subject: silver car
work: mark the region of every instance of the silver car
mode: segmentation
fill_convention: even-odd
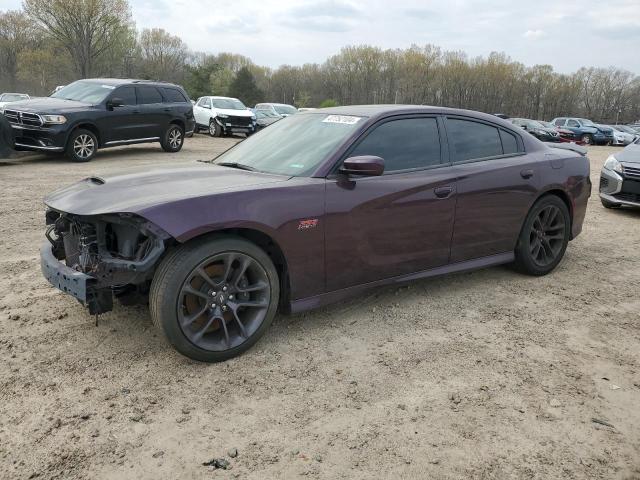
[[[601,171],[600,184],[599,189],[601,201],[604,207],[609,208],[616,208],[622,206],[640,207],[640,140],[636,140],[635,142],[627,146],[623,150],[608,157]]]

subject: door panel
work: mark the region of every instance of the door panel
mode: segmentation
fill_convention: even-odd
[[[445,265],[448,261],[455,206],[455,175],[451,167],[445,166],[441,168],[353,180],[345,179],[327,180],[326,220],[326,284],[329,291]],[[451,187],[451,192],[442,198],[438,197],[435,190],[440,187]]]
[[[103,135],[109,135],[102,140],[105,142],[115,142],[128,140],[138,138],[144,133],[141,123],[140,109],[137,103],[135,89],[133,86],[121,86],[114,91],[110,98],[119,98],[123,101],[124,105],[120,107],[115,107],[111,110],[107,110],[105,116],[99,121],[104,123],[103,128],[99,123],[98,126]]]
[[[510,157],[457,165],[453,167],[457,176],[457,203],[451,251],[451,263],[512,251],[515,247],[520,230],[529,207],[537,194],[542,173],[537,159],[528,155]]]
[[[141,118],[140,122],[142,138],[159,138],[164,132],[169,122],[170,112],[170,105],[164,104],[162,96],[157,88],[153,86],[137,86],[136,89]]]

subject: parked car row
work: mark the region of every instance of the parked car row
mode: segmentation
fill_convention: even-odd
[[[521,118],[507,118],[514,124],[525,130],[543,142],[572,142],[589,145],[593,144],[610,145],[629,145],[640,137],[640,132],[632,127],[624,125],[610,125],[596,124],[588,119],[572,117],[557,117],[550,122]],[[506,117],[500,113],[495,116]]]

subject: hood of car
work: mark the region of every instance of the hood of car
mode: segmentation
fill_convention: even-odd
[[[244,110],[226,109],[215,108],[215,110],[219,116],[221,114],[225,115],[243,117],[250,117],[254,116],[254,113],[248,110]]]
[[[91,104],[58,98],[46,97],[41,98],[12,102],[8,108],[25,112],[34,113],[38,113],[53,114],[69,112],[79,109],[86,109]]]
[[[202,163],[148,170],[136,169],[120,175],[90,177],[54,192],[45,197],[44,202],[49,207],[59,211],[79,215],[95,215],[109,213],[133,213],[142,215],[145,209],[152,207],[156,210],[163,205],[185,200],[204,197],[224,192],[254,189],[262,186],[287,181],[289,177],[242,170],[209,164]]]
[[[640,163],[640,145],[635,143],[629,145],[619,152],[615,154],[615,156],[619,162],[626,163]]]

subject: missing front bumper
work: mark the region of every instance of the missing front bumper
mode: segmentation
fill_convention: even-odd
[[[113,306],[113,298],[111,289],[107,288],[96,288],[97,280],[91,276],[75,270],[69,267],[57,259],[53,253],[52,246],[49,242],[45,242],[42,246],[40,250],[41,269],[44,276],[53,286],[77,299],[81,303],[89,309],[91,315],[105,313],[112,310]]]

